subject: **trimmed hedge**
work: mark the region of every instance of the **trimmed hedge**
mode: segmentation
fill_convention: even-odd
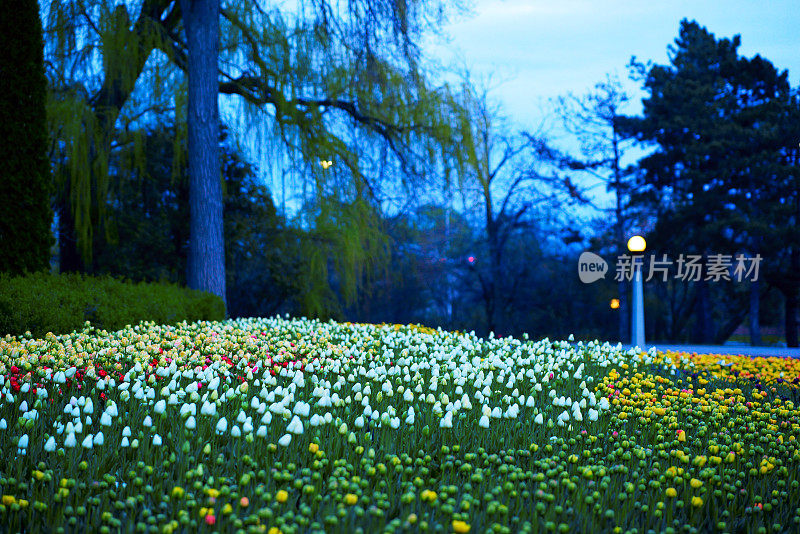
[[[48,332],[63,334],[82,330],[88,320],[94,327],[111,331],[144,321],[150,321],[160,324],[172,324],[184,321],[221,320],[226,317],[223,300],[209,293],[164,283],[137,283],[106,277],[94,277],[77,274],[54,275],[43,273],[36,273],[25,276],[0,275],[0,335],[21,335],[28,331],[37,337],[42,337]]]

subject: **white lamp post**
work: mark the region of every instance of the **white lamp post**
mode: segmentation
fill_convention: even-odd
[[[644,333],[643,285],[642,278],[642,266],[637,262],[635,262],[636,257],[640,257],[643,253],[646,247],[646,240],[641,236],[637,235],[630,238],[627,243],[627,247],[634,257],[633,290],[632,323],[632,345],[640,347],[644,347],[645,342]]]

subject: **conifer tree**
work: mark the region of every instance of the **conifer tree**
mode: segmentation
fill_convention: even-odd
[[[0,272],[21,273],[48,269],[52,239],[50,229],[52,218],[49,195],[51,179],[47,158],[46,79],[44,71],[42,29],[37,2],[33,0],[1,0],[0,10],[4,14],[0,18],[0,122],[0,199]]]

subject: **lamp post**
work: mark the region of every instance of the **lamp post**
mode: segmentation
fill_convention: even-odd
[[[632,345],[640,347],[644,347],[645,342],[644,335],[643,285],[642,278],[642,267],[636,260],[637,257],[641,257],[646,247],[646,241],[642,236],[636,235],[628,239],[627,246],[633,257],[633,295],[632,318]]]

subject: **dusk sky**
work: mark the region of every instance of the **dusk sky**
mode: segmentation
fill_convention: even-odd
[[[470,11],[455,18],[442,32],[450,39],[425,45],[424,54],[450,67],[466,67],[477,76],[490,79],[490,96],[502,106],[503,114],[512,119],[514,128],[535,131],[542,127],[550,141],[563,148],[576,148],[575,142],[559,131],[551,100],[569,92],[584,94],[609,74],[616,74],[634,97],[627,113],[638,113],[643,93],[639,85],[628,80],[626,66],[633,55],[642,61],[668,64],[667,48],[677,37],[681,18],[695,20],[720,38],[741,34],[740,54],[749,57],[759,53],[780,69],[788,69],[792,87],[800,86],[800,0],[672,0],[668,2],[647,2],[640,0],[474,0]],[[276,176],[269,174],[270,165],[264,165],[265,178],[275,191],[284,189]],[[593,188],[594,199],[604,204],[602,188]]]
[[[457,17],[445,30],[451,41],[428,47],[427,52],[447,63],[462,65],[482,77],[490,77],[490,93],[517,128],[534,131],[543,126],[549,139],[564,148],[575,147],[575,143],[560,132],[551,100],[569,92],[584,94],[609,74],[616,74],[635,97],[627,113],[637,113],[641,108],[642,88],[629,80],[626,66],[633,55],[643,62],[649,60],[659,64],[668,64],[667,48],[677,37],[681,18],[695,20],[720,38],[741,34],[740,54],[749,57],[760,54],[782,70],[787,68],[792,86],[800,86],[800,2],[793,0],[744,1],[740,0],[707,0],[656,2],[636,0],[605,1],[575,0],[476,0],[470,13]],[[594,188],[596,202],[605,203],[603,189]]]
[[[677,36],[680,20],[684,18],[696,20],[719,38],[741,34],[740,53],[748,57],[758,53],[770,60],[780,69],[788,69],[792,86],[800,84],[800,3],[796,0],[743,1],[739,0],[707,0],[656,2],[636,0],[605,1],[575,0],[476,0],[472,13],[460,17],[445,29],[453,41],[432,50],[437,56],[464,64],[482,75],[492,75],[494,94],[522,127],[535,128],[546,114],[548,99],[570,92],[584,93],[611,72],[627,79],[626,66],[632,56],[662,64],[668,63],[667,48]]]

